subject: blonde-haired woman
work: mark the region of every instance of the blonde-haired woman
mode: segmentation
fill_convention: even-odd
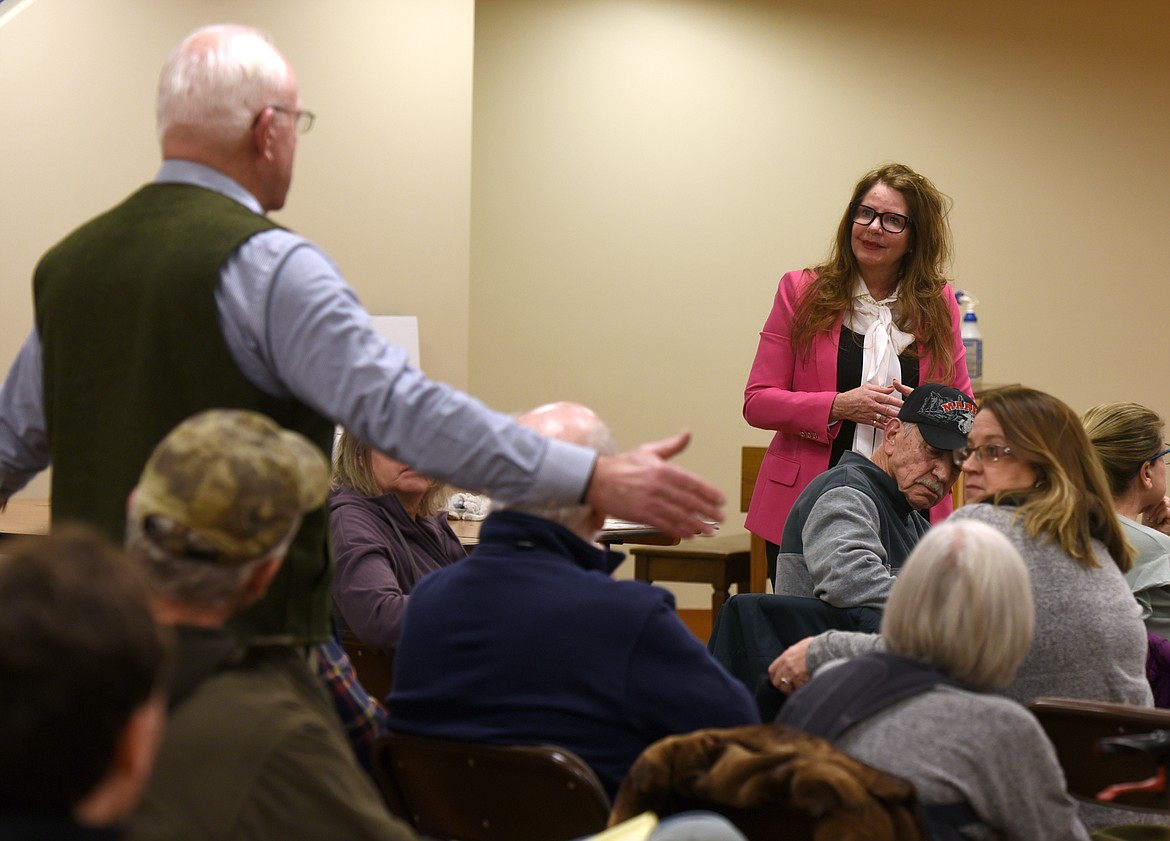
[[[1133,566],[1126,576],[1142,609],[1147,628],[1163,637],[1170,637],[1170,500],[1167,496],[1167,467],[1163,460],[1170,452],[1166,445],[1163,419],[1153,410],[1133,402],[1117,402],[1096,406],[1083,415],[1082,421],[1101,462],[1109,483],[1115,508],[1126,538],[1135,551]]]
[[[466,553],[442,511],[447,487],[374,450],[344,429],[336,446],[331,495],[328,503],[335,567],[332,589],[340,629],[353,632],[363,643],[385,651],[396,650],[410,589],[426,574],[464,558]]]
[[[940,525],[928,533],[909,556],[893,588],[881,624],[886,653],[869,653],[822,671],[786,703],[776,721],[827,738],[852,757],[912,782],[933,826],[946,826],[963,837],[1088,839],[1088,835],[1065,788],[1063,775],[1052,747],[1038,723],[1021,705],[993,694],[1010,684],[1033,641],[1034,615],[1028,571],[1018,551],[1004,535],[985,523],[962,521]]]
[[[966,492],[974,502],[955,511],[947,521],[982,520],[1007,535],[1029,567],[1037,619],[1035,638],[1028,654],[1005,694],[1026,704],[1042,694],[1150,706],[1153,697],[1145,672],[1147,637],[1138,606],[1122,573],[1130,568],[1131,551],[1114,513],[1106,479],[1078,416],[1061,400],[1031,388],[1012,386],[985,394],[961,456]],[[882,645],[880,636],[831,631],[793,645],[769,667],[773,684],[785,695],[808,680],[808,673],[837,657],[858,655]]]

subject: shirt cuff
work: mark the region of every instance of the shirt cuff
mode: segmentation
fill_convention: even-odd
[[[590,448],[549,438],[545,456],[531,489],[525,496],[531,501],[554,500],[563,504],[572,504],[585,500],[598,454]]]

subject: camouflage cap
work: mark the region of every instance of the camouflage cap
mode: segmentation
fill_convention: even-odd
[[[324,504],[329,484],[329,465],[323,453],[303,436],[281,428],[266,416],[251,411],[214,409],[193,416],[174,428],[153,451],[139,479],[134,506],[135,516],[146,537],[173,556],[234,566],[266,556],[285,539],[301,515]]]

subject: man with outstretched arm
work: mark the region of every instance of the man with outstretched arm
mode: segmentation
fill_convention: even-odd
[[[53,518],[83,519],[117,540],[125,524],[122,503],[152,448],[180,421],[210,407],[258,410],[329,452],[335,422],[343,424],[372,446],[432,476],[509,501],[587,502],[623,518],[647,522],[676,537],[709,532],[722,513],[723,496],[701,478],[667,461],[688,444],[687,432],[611,456],[535,434],[456,389],[431,381],[408,365],[407,356],[374,333],[365,310],[326,253],[265,215],[285,206],[299,134],[310,130],[315,116],[301,102],[296,74],[284,56],[258,30],[219,24],[194,31],[170,54],[160,75],[156,116],[163,161],[154,181],[66,237],[42,257],[34,276],[35,325],[0,389],[0,504],[51,462]],[[234,626],[243,635],[320,642],[329,634],[329,567],[324,509],[309,513],[267,598],[237,619]]]

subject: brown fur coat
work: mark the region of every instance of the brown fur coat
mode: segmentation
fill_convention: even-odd
[[[780,725],[765,724],[725,729],[709,729],[663,739],[648,747],[633,765],[618,792],[610,818],[611,825],[648,810],[663,816],[691,808],[704,808],[726,814],[751,838],[809,838],[821,841],[915,841],[924,838],[914,789],[911,783],[853,760],[825,741]]]

